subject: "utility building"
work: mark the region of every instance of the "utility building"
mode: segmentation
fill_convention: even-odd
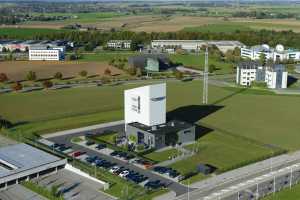
[[[8,188],[9,186],[17,184],[31,179],[36,178],[50,174],[55,173],[59,170],[64,168],[67,162],[67,160],[52,155],[26,144],[18,144],[16,145],[12,145],[0,148],[0,191]]]
[[[134,143],[137,145],[143,145],[147,148],[161,148],[169,145],[173,145],[183,143],[195,141],[195,126],[191,124],[182,121],[174,120],[167,122],[166,119],[166,83],[162,84],[158,84],[141,87],[125,91],[124,95],[125,101],[125,126],[126,136],[130,143]]]

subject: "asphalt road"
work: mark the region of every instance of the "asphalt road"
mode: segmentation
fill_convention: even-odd
[[[100,134],[105,130],[111,130],[122,133],[124,132],[124,124],[119,124],[121,125],[109,126],[104,126],[103,128],[99,128],[91,130],[86,129],[82,131],[70,133],[71,132],[64,132],[66,133],[60,132],[59,134],[55,133],[51,135],[48,135],[47,138],[49,140],[56,143],[62,143],[72,147],[75,151],[76,150],[87,152],[88,155],[93,156],[97,156],[104,159],[117,164],[120,166],[122,166],[148,177],[150,181],[155,180],[159,180],[167,185],[168,188],[176,193],[176,195],[181,195],[187,192],[187,187],[181,184],[156,174],[149,170],[145,170],[140,168],[121,160],[115,158],[87,148],[83,146],[71,143],[72,138],[84,135],[88,133],[95,133]]]

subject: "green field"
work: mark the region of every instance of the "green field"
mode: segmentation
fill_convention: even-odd
[[[297,185],[293,187],[291,188],[293,189],[285,189],[279,192],[274,195],[272,195],[272,194],[262,199],[263,200],[296,200],[300,199],[300,184]]]
[[[102,53],[92,54],[82,54],[82,58],[78,61],[87,62],[95,62],[93,61],[102,62],[108,62],[113,59],[117,60],[120,59],[128,59],[128,57],[138,54],[134,52],[108,52],[110,53],[104,52],[100,52]]]
[[[28,93],[18,93],[2,94],[0,99],[1,115],[11,121],[20,123],[20,125],[15,127],[14,131],[24,134],[49,132],[69,128],[73,128],[108,121],[119,120],[123,118],[123,90],[139,86],[139,84],[132,84],[128,85],[110,86],[84,88],[79,88],[51,91],[40,91]],[[221,106],[216,112],[206,113],[209,108],[199,106],[199,115],[207,114],[204,116],[199,116],[200,124],[218,131],[226,133],[250,138],[260,141],[264,143],[277,145],[292,150],[300,148],[299,142],[295,139],[299,137],[297,132],[300,128],[298,121],[298,117],[300,100],[297,96],[286,96],[274,95],[264,91],[258,92],[254,90],[246,90],[235,88],[222,88],[214,86],[209,86],[209,102]],[[167,107],[170,112],[176,108],[192,105],[199,105],[201,101],[201,93],[202,84],[198,81],[190,82],[168,82],[168,100]],[[188,98],[177,98],[179,97],[190,97]]]
[[[45,34],[58,33],[69,31],[71,30],[59,30],[55,29],[37,28],[0,28],[0,36],[5,36],[12,39],[18,38],[22,37],[23,38],[29,37],[27,38],[32,38],[32,36]]]
[[[221,33],[231,33],[237,31],[247,31],[251,30],[251,28],[247,26],[240,24],[234,24],[230,23],[230,24],[225,23],[223,24],[209,24],[197,27],[192,27],[184,28],[183,31],[192,32],[204,32]]]
[[[90,13],[46,13],[42,15],[49,16],[71,16],[71,18],[69,19],[63,20],[59,20],[56,22],[72,23],[92,23],[96,22],[100,20],[110,19],[111,18],[124,16],[126,15],[125,13],[107,12],[94,12]],[[33,15],[40,15],[40,13],[33,13]],[[26,23],[30,23],[32,22],[28,22]]]
[[[205,57],[202,53],[201,55],[189,54],[182,55],[178,54],[174,54],[170,55],[171,62],[182,64],[187,67],[195,68],[196,69],[202,70],[204,69],[205,61]],[[216,66],[217,70],[215,70],[216,75],[217,74],[232,73],[233,71],[233,64],[229,63],[224,63],[226,62],[219,61],[214,58],[210,57],[208,62],[209,64],[213,64]]]

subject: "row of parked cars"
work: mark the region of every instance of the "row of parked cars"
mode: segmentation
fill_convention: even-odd
[[[176,177],[180,176],[180,173],[176,170],[169,167],[157,166],[153,168],[153,171],[158,172],[156,173],[167,175],[172,178],[176,178]]]
[[[153,190],[161,188],[167,186],[159,180],[150,181],[148,177],[129,169],[122,166],[117,165],[117,164],[106,160],[97,156],[93,156],[87,155],[87,153],[83,151],[74,151],[71,147],[64,144],[53,144],[52,147],[58,151],[65,153],[74,158],[80,159],[89,164],[109,171],[109,172],[127,180],[133,183],[139,184],[143,183],[144,187],[149,190]],[[130,160],[136,157],[125,152],[119,151],[115,151],[111,153],[111,156],[116,157],[122,158],[125,160]],[[134,159],[134,163],[145,164],[151,164],[147,161],[140,159]],[[106,144],[97,144],[94,149],[100,150],[106,148]],[[89,146],[95,145],[95,143],[87,140],[86,145]]]
[[[162,183],[158,180],[154,181],[149,181],[149,178],[134,171],[129,169],[122,166],[119,166],[115,163],[110,162],[97,156],[89,156],[85,158],[85,161],[90,164],[108,170],[109,172],[136,184],[139,184],[145,182],[144,186],[146,189],[153,190],[158,189],[162,187],[166,187],[166,185]]]

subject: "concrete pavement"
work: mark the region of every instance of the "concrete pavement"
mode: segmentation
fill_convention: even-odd
[[[21,185],[15,185],[13,186],[8,188],[7,190],[3,191],[0,192],[0,200],[47,200],[47,198],[41,196],[26,188]]]
[[[121,122],[114,123],[118,125],[111,126],[113,125],[104,124],[96,126],[98,128],[93,130],[85,128],[78,131],[74,131],[61,132],[53,134],[48,135],[47,139],[53,142],[58,143],[63,143],[68,146],[72,146],[72,150],[77,150],[85,152],[91,156],[97,156],[104,159],[108,161],[124,167],[139,173],[147,177],[152,181],[155,180],[159,180],[167,185],[168,188],[173,191],[178,195],[181,195],[187,192],[187,187],[181,184],[161,176],[156,174],[149,170],[145,170],[138,167],[125,161],[120,160],[108,155],[102,153],[77,144],[72,143],[71,140],[74,137],[85,135],[86,133],[97,132],[97,134],[101,133],[105,130],[109,129],[110,130],[116,131],[121,133],[124,132],[124,126]]]
[[[201,199],[210,195],[214,193],[217,193],[228,188],[250,180],[267,174],[273,171],[282,169],[286,167],[291,166],[299,162],[300,162],[300,151],[289,154],[285,154],[259,162],[237,169],[216,176],[193,184],[190,186],[197,189],[190,192],[189,195],[190,200],[196,200]],[[180,200],[187,199],[187,193],[176,198],[176,200]]]

